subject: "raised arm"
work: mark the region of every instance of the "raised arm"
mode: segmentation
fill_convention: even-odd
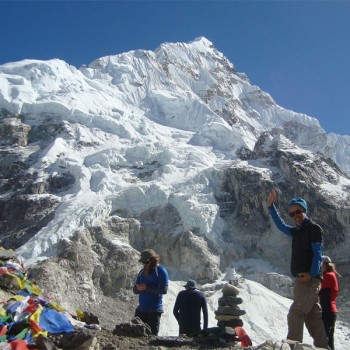
[[[278,229],[282,232],[291,237],[292,235],[291,228],[293,228],[289,225],[285,223],[277,209],[275,205],[276,199],[277,198],[276,191],[274,188],[270,193],[267,200],[267,204],[269,212]]]

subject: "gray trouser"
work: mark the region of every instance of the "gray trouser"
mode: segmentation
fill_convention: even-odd
[[[294,300],[289,310],[288,317],[288,332],[287,339],[303,342],[303,328],[304,322],[310,334],[314,341],[315,346],[327,349],[327,339],[324,326],[322,319],[322,310],[320,305],[318,302],[318,295],[320,288],[321,280],[317,279],[312,279],[308,282],[301,282],[300,280],[296,279],[293,291],[294,296]]]

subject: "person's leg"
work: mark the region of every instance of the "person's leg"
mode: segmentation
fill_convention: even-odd
[[[296,280],[293,290],[293,298],[294,300],[290,308],[287,316],[288,326],[288,330],[287,339],[302,342],[303,340],[303,332],[305,313],[304,301],[305,287],[302,282]]]
[[[334,344],[334,334],[335,326],[337,315],[336,313],[328,312],[323,312],[322,314],[322,318],[325,328],[326,333],[328,340],[328,346],[333,350],[335,349]]]
[[[149,312],[151,313],[147,313],[147,323],[151,328],[152,334],[157,335],[158,335],[160,324],[161,313],[159,312]]]
[[[180,326],[179,334],[185,334],[188,336],[192,336],[196,334],[201,331],[200,325],[194,325],[186,323],[182,323]]]
[[[318,279],[313,279],[307,284],[307,288],[305,291],[305,307],[306,313],[305,320],[305,324],[310,334],[314,340],[314,344],[316,347],[327,348],[327,338],[324,324],[322,320],[322,309],[318,301],[318,295],[320,287],[321,281]]]
[[[314,340],[314,344],[316,347],[327,348],[327,337],[324,324],[323,325],[322,316],[322,311],[321,306],[317,303],[315,303],[313,308],[312,309],[308,315],[307,313],[305,320],[305,324],[311,336]]]
[[[179,326],[179,335],[181,335],[186,334],[186,330],[184,326],[180,325]]]
[[[333,319],[332,328],[330,333],[329,342],[329,346],[330,346],[332,350],[335,350],[334,343],[334,337],[335,325],[337,318],[337,313],[333,313]]]
[[[194,326],[187,330],[186,334],[189,336],[193,336],[198,335],[198,334],[201,330],[200,326]]]
[[[322,320],[324,324],[325,329],[327,338],[328,338],[328,343],[329,345],[329,340],[332,324],[332,316],[331,312],[327,311],[323,311],[322,314]]]
[[[142,321],[142,322],[146,323],[147,319],[147,314],[143,312],[137,308],[135,311],[135,317],[139,317]]]
[[[295,301],[294,301],[291,306],[288,313],[287,317],[288,325],[288,330],[287,339],[302,342],[303,340],[304,314],[299,304]]]

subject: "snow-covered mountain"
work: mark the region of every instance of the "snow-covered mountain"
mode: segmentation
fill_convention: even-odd
[[[269,263],[273,271],[280,273],[267,281],[265,272],[254,274],[257,280],[287,296],[290,291],[288,284],[282,291],[281,276],[288,274],[290,242],[271,225],[266,206],[266,197],[273,186],[281,190],[279,204],[282,213],[289,199],[296,194],[309,200],[310,215],[325,228],[325,251],[337,261],[348,262],[349,242],[350,136],[326,134],[316,119],[279,107],[270,95],[250,83],[246,75],[238,72],[222,53],[218,52],[210,41],[202,37],[188,43],[164,43],[155,52],[140,50],[100,58],[78,69],[58,59],[46,61],[28,60],[0,65],[0,243],[8,248],[14,248],[30,263],[66,254],[67,248],[86,237],[95,266],[82,284],[91,286],[87,290],[111,296],[113,290],[130,289],[137,264],[137,252],[148,246],[158,251],[173,280],[196,279],[202,284],[214,282],[227,267],[238,266],[248,259],[261,259]],[[117,259],[108,259],[107,251],[111,251],[129,265],[120,267]],[[99,234],[103,234],[108,245],[99,240]],[[112,280],[118,275],[118,284]],[[102,250],[95,250],[98,243]]]

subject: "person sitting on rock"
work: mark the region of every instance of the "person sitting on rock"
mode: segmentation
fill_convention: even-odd
[[[195,334],[201,330],[201,311],[202,309],[204,322],[203,325],[203,329],[206,330],[208,326],[208,314],[207,303],[204,294],[197,289],[197,285],[196,281],[192,280],[188,280],[185,286],[185,290],[179,292],[178,296],[177,296],[173,310],[173,313],[178,322],[179,326],[179,334],[191,335]]]

